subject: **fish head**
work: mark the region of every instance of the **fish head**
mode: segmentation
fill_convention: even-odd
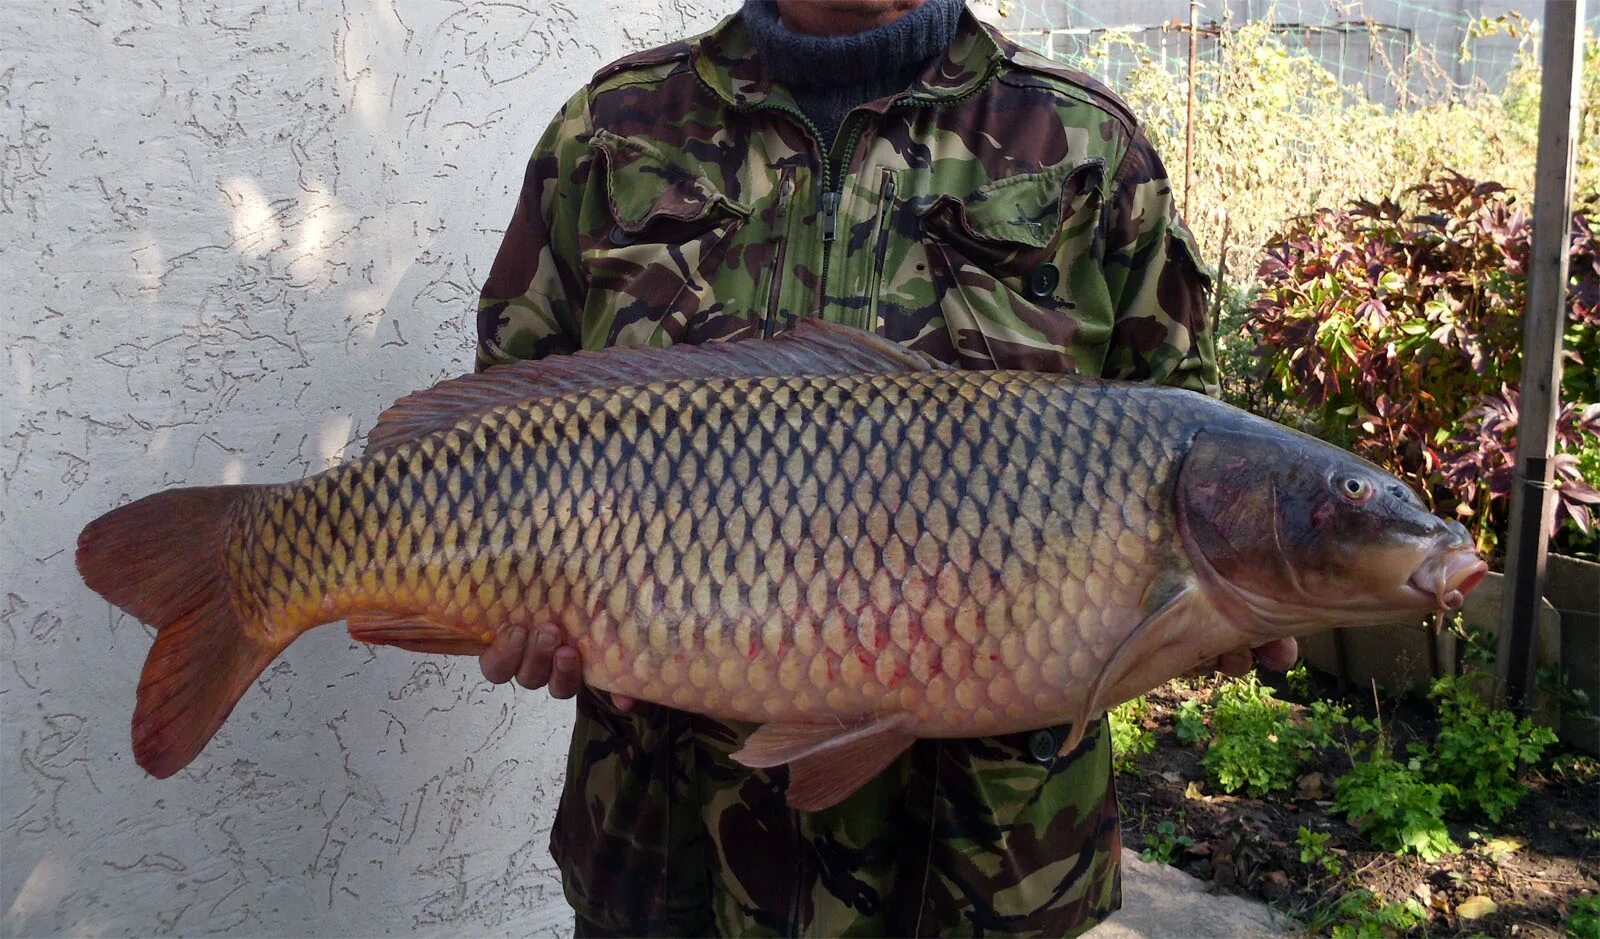
[[[1431,515],[1413,491],[1385,470],[1323,441],[1274,425],[1242,430],[1206,430],[1197,435],[1180,468],[1176,488],[1176,513],[1185,548],[1215,606],[1239,625],[1276,635],[1297,635],[1329,627],[1399,622],[1432,611],[1457,609],[1488,570],[1463,525]]]

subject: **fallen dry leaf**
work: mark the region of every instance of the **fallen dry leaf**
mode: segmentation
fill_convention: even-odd
[[[1465,920],[1475,920],[1497,912],[1498,904],[1487,896],[1481,895],[1475,895],[1461,902],[1456,909],[1457,916]]]

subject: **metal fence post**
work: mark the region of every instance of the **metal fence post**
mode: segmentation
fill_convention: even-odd
[[[1194,112],[1196,97],[1196,74],[1198,39],[1197,33],[1199,0],[1190,0],[1189,7],[1188,46],[1188,70],[1184,160],[1184,184],[1182,210],[1187,215],[1188,200],[1191,196],[1191,188],[1193,157],[1194,123]]]

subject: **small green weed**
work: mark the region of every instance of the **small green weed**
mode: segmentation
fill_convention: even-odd
[[[1582,784],[1600,781],[1600,760],[1585,754],[1568,752],[1561,754],[1551,761],[1548,772],[1549,777],[1571,784]]]
[[[1191,698],[1183,701],[1177,709],[1174,720],[1174,733],[1180,742],[1190,745],[1210,740],[1211,733],[1206,723],[1204,713],[1198,699]]]
[[[1576,939],[1600,939],[1600,895],[1587,895],[1572,900],[1565,926],[1567,935]]]
[[[1497,651],[1495,639],[1480,628],[1466,623],[1462,614],[1456,613],[1451,616],[1447,622],[1447,629],[1457,637],[1460,660],[1464,663],[1481,667],[1491,667],[1495,660]]]
[[[1496,823],[1518,803],[1527,790],[1517,777],[1521,767],[1537,761],[1546,747],[1556,742],[1556,733],[1509,712],[1487,707],[1473,690],[1472,682],[1483,676],[1472,675],[1459,678],[1444,677],[1435,681],[1429,695],[1438,709],[1440,728],[1432,748],[1412,746],[1413,755],[1420,758],[1430,777],[1450,787],[1444,803],[1447,810],[1455,812],[1479,812]]]
[[[1140,856],[1144,861],[1170,864],[1175,859],[1180,849],[1193,845],[1194,841],[1191,837],[1180,833],[1176,823],[1169,819],[1158,822],[1153,832],[1146,832],[1144,836],[1144,846]]]
[[[1322,917],[1321,929],[1328,929],[1333,939],[1381,939],[1406,932],[1426,922],[1429,914],[1419,901],[1410,897],[1398,902],[1385,902],[1379,897],[1366,889],[1357,889],[1342,896]]]
[[[1301,825],[1297,830],[1296,842],[1300,849],[1300,862],[1319,866],[1326,874],[1336,876],[1343,872],[1342,862],[1327,849],[1327,844],[1331,837],[1328,833],[1313,832]]]
[[[1309,698],[1314,694],[1315,688],[1309,673],[1308,667],[1303,662],[1298,664],[1284,675],[1288,689],[1301,697]]]
[[[1151,752],[1156,746],[1155,734],[1143,724],[1150,708],[1144,696],[1139,696],[1112,709],[1108,714],[1112,737],[1113,764],[1117,770],[1124,771],[1130,767],[1135,757]]]
[[[1420,761],[1414,758],[1403,765],[1389,754],[1387,741],[1381,736],[1370,746],[1367,760],[1354,760],[1351,770],[1336,781],[1335,809],[1345,814],[1349,822],[1378,847],[1397,853],[1413,852],[1429,862],[1457,849],[1442,820],[1445,799],[1454,797],[1454,786],[1432,783],[1422,777]]]

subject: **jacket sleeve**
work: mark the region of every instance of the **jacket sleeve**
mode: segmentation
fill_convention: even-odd
[[[1201,268],[1193,238],[1176,215],[1171,184],[1158,155],[1141,130],[1136,132],[1112,182],[1104,266],[1116,316],[1102,377],[1167,384],[1217,396],[1221,392],[1206,299],[1212,284]]]
[[[575,351],[578,347],[579,325],[586,289],[579,260],[580,209],[593,159],[588,143],[592,135],[586,90],[570,99],[543,135],[529,161],[515,211],[505,233],[478,303],[476,368],[480,371],[493,365]]]

